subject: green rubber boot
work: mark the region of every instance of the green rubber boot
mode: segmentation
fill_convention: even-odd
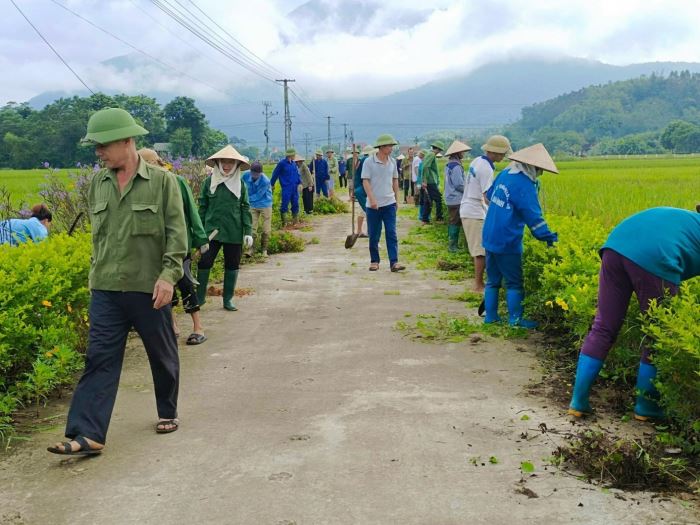
[[[231,311],[238,311],[233,301],[236,284],[238,276],[239,270],[225,270],[224,274],[223,293],[223,305],[226,310]]]
[[[287,214],[284,212],[280,212],[281,222],[281,226],[284,228],[287,224]]]
[[[205,304],[206,300],[208,282],[210,273],[210,269],[198,269],[197,275],[197,279],[199,282],[197,289],[197,300],[199,305],[201,306]]]
[[[459,233],[460,227],[456,225],[448,225],[449,252],[454,253],[458,251]]]

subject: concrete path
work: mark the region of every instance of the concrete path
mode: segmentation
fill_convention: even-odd
[[[546,465],[555,445],[550,436],[537,433],[539,423],[565,430],[569,424],[560,407],[525,394],[524,387],[537,373],[537,362],[531,353],[503,341],[434,345],[410,341],[392,328],[406,313],[465,312],[462,303],[430,297],[460,292],[461,288],[423,276],[423,272],[389,273],[386,261],[378,273],[368,273],[367,240],[360,240],[352,251],[342,249],[350,216],[316,219],[314,231],[304,235],[321,239],[302,253],[272,257],[268,263],[244,267],[238,285],[255,289],[254,295],[238,300],[239,313],[224,312],[217,297],[203,310],[210,341],[199,347],[182,346],[181,427],[177,433],[156,436],[152,386],[146,360],[138,344],[129,351],[105,453],[95,459],[63,461],[43,449],[61,437],[62,425],[36,434],[31,441],[0,462],[0,523],[43,524],[488,524],[539,523],[618,524],[697,523],[698,515],[675,501],[604,491]],[[536,474],[521,483],[520,462],[532,461]],[[405,232],[413,224],[402,218],[399,231]],[[180,316],[183,333],[190,321]]]

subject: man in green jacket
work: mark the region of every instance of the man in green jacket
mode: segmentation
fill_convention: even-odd
[[[209,248],[209,242],[199,215],[192,192],[185,178],[180,175],[171,174],[176,178],[182,199],[187,231],[188,251],[183,262],[183,267],[191,266],[192,259],[191,254],[193,250],[198,250],[200,254],[205,254]],[[191,315],[193,325],[193,329],[186,342],[187,345],[197,345],[206,341],[199,311],[200,307],[196,293],[196,288],[191,273],[180,278],[176,286],[180,292],[185,312]],[[141,158],[150,164],[167,170],[167,165],[154,150],[147,148],[142,148],[137,152]],[[180,337],[177,324],[173,315],[173,326],[176,337]],[[173,293],[172,307],[177,306],[178,302],[177,293]]]
[[[88,192],[93,248],[89,278],[91,297],[89,310],[90,322],[85,370],[73,395],[65,432],[68,441],[48,448],[50,452],[65,455],[90,455],[100,453],[104,446],[118,387],[127,337],[132,326],[140,336],[148,356],[153,378],[158,417],[156,433],[169,433],[178,429],[177,402],[179,382],[179,362],[177,344],[172,325],[171,302],[175,283],[183,276],[182,262],[187,250],[187,235],[181,195],[175,178],[164,170],[151,166],[138,156],[134,137],[149,133],[122,108],[106,108],[91,115],[83,142],[93,145],[105,168],[94,174]]]
[[[436,209],[436,221],[443,221],[442,199],[442,195],[439,189],[439,183],[440,181],[436,155],[445,149],[442,141],[434,141],[431,145],[431,151],[425,155],[422,164],[422,175],[423,201],[423,224],[429,224],[432,204],[435,201]]]

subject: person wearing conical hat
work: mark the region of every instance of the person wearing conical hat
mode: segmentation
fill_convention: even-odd
[[[201,255],[209,250],[209,242],[198,212],[192,192],[184,177],[180,175],[173,174],[177,181],[181,195],[187,231],[188,245],[188,251],[183,262],[183,267],[191,263],[191,253],[193,249],[198,250]],[[200,306],[197,298],[196,287],[189,276],[185,275],[176,283],[176,290],[179,290],[185,312],[191,316],[193,324],[193,328],[185,343],[189,345],[197,345],[206,341],[200,314]],[[158,166],[166,169],[166,162],[161,159],[157,152],[148,148],[141,148],[137,152],[141,158],[151,165]],[[177,292],[174,291],[172,304],[174,308],[178,303]],[[176,336],[180,335],[173,315],[173,326]]]
[[[632,294],[636,295],[641,313],[647,313],[653,300],[660,304],[669,297],[677,294],[682,281],[700,276],[700,215],[693,211],[669,207],[656,207],[639,212],[625,219],[613,229],[600,250],[601,263],[596,313],[591,329],[584,339],[578,359],[575,381],[568,413],[576,417],[581,417],[592,412],[589,398],[591,389],[625,320]],[[660,394],[654,384],[658,371],[651,358],[651,349],[645,345],[642,349],[636,385],[637,396],[634,411],[635,419],[645,421],[649,419],[664,420],[665,414],[658,402]]]
[[[302,200],[305,214],[313,214],[314,190],[314,178],[305,162],[304,158],[298,155],[294,159],[301,178],[302,190]]]
[[[447,150],[445,154],[448,158],[448,162],[445,166],[444,185],[445,200],[448,210],[448,231],[449,251],[453,253],[457,252],[461,222],[459,212],[460,204],[463,196],[464,186],[464,169],[462,165],[462,160],[465,153],[472,149],[465,143],[455,140]]]
[[[212,175],[205,179],[200,192],[199,203],[199,213],[208,237],[217,229],[217,234],[210,242],[210,248],[199,260],[197,277],[200,283],[198,289],[198,300],[201,305],[205,304],[209,275],[219,251],[223,248],[224,258],[223,306],[229,312],[238,310],[233,299],[238,278],[242,251],[251,247],[253,243],[252,230],[252,221],[247,186],[242,181],[242,172],[250,167],[248,159],[242,155],[230,144],[206,159],[206,164],[213,168]]]
[[[263,257],[268,257],[267,249],[271,232],[272,210],[273,203],[272,190],[270,180],[263,172],[263,166],[258,160],[251,164],[250,170],[244,172],[242,177],[247,187],[250,205],[251,209],[252,221],[253,243],[246,252],[247,257],[253,256],[253,248],[260,226],[262,226],[262,234],[260,238],[260,248]]]
[[[391,272],[398,272],[406,269],[398,260],[398,239],[396,229],[397,206],[399,186],[398,181],[399,176],[395,161],[390,155],[393,148],[399,143],[390,135],[384,134],[379,136],[375,144],[377,152],[363,161],[361,176],[363,187],[367,196],[366,210],[369,239],[370,264],[369,271],[375,271],[379,270],[380,258],[378,246],[383,224],[385,231],[385,237]]]
[[[422,179],[422,187],[424,191],[423,208],[423,223],[429,225],[432,206],[435,202],[436,212],[436,221],[443,221],[442,199],[442,195],[439,189],[439,174],[436,155],[445,150],[444,143],[438,140],[431,143],[431,151],[426,154],[423,160]]]
[[[162,169],[148,164],[137,155],[136,138],[149,133],[121,108],[105,108],[94,113],[88,121],[86,134],[80,143],[92,145],[105,167],[94,174],[88,187],[88,207],[92,230],[92,251],[89,280],[90,300],[88,344],[84,372],[73,394],[65,431],[68,441],[49,447],[47,451],[61,455],[82,456],[98,454],[103,450],[117,392],[127,338],[132,327],[140,334],[152,372],[158,419],[154,431],[167,434],[179,428],[177,406],[179,383],[179,362],[177,342],[172,325],[171,303],[174,286],[183,274],[182,264],[188,248],[184,211],[176,179]]]
[[[506,288],[506,302],[509,310],[509,325],[535,329],[536,323],[523,317],[523,304],[524,294],[522,268],[523,238],[524,226],[528,227],[535,238],[551,245],[558,240],[557,234],[551,231],[543,217],[537,194],[536,181],[544,170],[554,173],[558,173],[556,166],[543,144],[537,144],[510,154],[509,158],[512,162],[499,175],[487,193],[489,204],[483,228],[483,245],[486,251],[486,266],[487,280],[484,297],[486,315],[485,323],[499,322],[498,309],[499,288],[504,280]]]
[[[512,153],[509,140],[503,135],[492,135],[481,148],[484,154],[476,158],[471,162],[465,178],[465,187],[459,211],[469,253],[473,259],[475,276],[473,290],[477,293],[484,293],[485,250],[482,244],[483,225],[488,207],[486,193],[492,185],[495,163],[502,161],[506,154]]]
[[[329,170],[328,163],[323,157],[323,153],[320,148],[315,151],[315,158],[310,162],[309,167],[310,170],[315,179],[315,186],[316,196],[318,196],[322,193],[325,198],[329,196],[328,190]]]
[[[339,176],[339,168],[338,161],[334,154],[335,153],[331,146],[326,147],[326,161],[328,165],[328,190],[331,197],[334,195],[334,190],[336,178]]]
[[[291,204],[292,220],[293,224],[298,221],[299,205],[299,193],[298,189],[301,182],[300,174],[295,163],[296,151],[294,148],[288,148],[285,152],[285,158],[281,159],[276,166],[273,171],[271,179],[271,185],[273,189],[278,179],[280,181],[281,191],[281,201],[280,214],[283,227],[287,222],[286,215]]]

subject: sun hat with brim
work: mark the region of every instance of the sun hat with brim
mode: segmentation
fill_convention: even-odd
[[[323,155],[323,151],[321,149],[317,149],[315,152],[315,155],[321,156]]]
[[[155,150],[148,148],[142,148],[137,151],[138,155],[146,162],[153,165],[165,166],[165,162],[163,161]]]
[[[294,160],[294,162],[305,161],[305,158],[297,154],[296,153]]]
[[[87,145],[106,144],[115,141],[148,134],[148,130],[137,124],[133,117],[126,110],[119,108],[105,108],[94,113],[90,118],[87,125],[87,134],[81,139],[80,144]]]
[[[325,150],[326,153],[331,152],[335,153],[335,150],[330,146],[328,146]]]
[[[555,163],[542,143],[538,143],[510,154],[509,157],[510,161],[515,161],[530,165],[552,173],[559,173]]]
[[[508,154],[512,153],[511,145],[509,139],[502,135],[494,135],[489,137],[487,141],[481,148],[484,152],[488,152],[488,151],[499,154]]]
[[[249,169],[250,167],[249,159],[240,153],[231,145],[228,145],[223,148],[208,158],[205,162],[208,166],[214,167],[217,160],[229,159],[238,161],[242,163],[241,169]]]
[[[285,151],[285,157],[294,156],[296,156],[296,150],[293,148],[287,148]]]
[[[389,134],[381,134],[377,139],[374,146],[376,148],[383,146],[387,146],[389,145],[394,146],[399,143]]]
[[[362,150],[362,154],[369,155],[373,154],[377,151],[376,150],[373,146],[369,145],[366,145]]]
[[[440,150],[440,151],[444,151],[445,149],[444,143],[442,141],[438,140],[437,140],[433,142],[429,145],[433,148],[436,148]]]
[[[449,156],[454,154],[467,152],[473,149],[468,145],[460,141],[456,140],[448,147],[449,148],[445,151],[444,155],[449,157]]]

